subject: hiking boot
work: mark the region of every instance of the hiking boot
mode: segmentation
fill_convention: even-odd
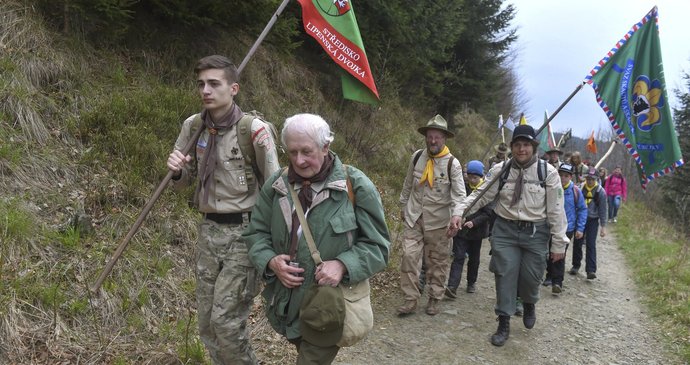
[[[593,272],[588,272],[587,274],[587,278],[588,280],[592,280],[597,278],[596,274]]]
[[[535,304],[531,303],[523,303],[524,306],[523,323],[526,329],[532,329],[534,326],[536,322],[536,315]]]
[[[617,218],[613,218],[613,223],[617,223]]]
[[[476,291],[476,287],[475,283],[471,283],[473,284],[468,284],[467,287],[466,292],[469,293],[475,293]]]
[[[397,312],[399,316],[407,315],[410,314],[415,313],[415,312],[417,308],[417,301],[415,300],[406,300],[402,306],[397,309]]]
[[[453,299],[457,298],[457,288],[452,288],[448,287],[445,289],[445,293],[444,293],[446,297]]]
[[[516,307],[515,316],[522,316],[523,314],[523,304],[521,299],[517,297],[516,302]]]
[[[577,275],[577,274],[579,270],[579,268],[577,267],[572,267],[569,271],[568,273],[571,275]]]
[[[439,310],[437,305],[439,300],[434,298],[429,298],[426,309],[426,314],[431,315],[436,315],[440,313],[440,310]]]
[[[545,286],[551,286],[552,284],[552,279],[547,277],[543,282],[542,285]]]
[[[562,291],[562,289],[561,285],[557,284],[553,284],[552,289],[552,294],[559,295]]]
[[[492,345],[497,346],[503,346],[507,340],[509,336],[510,326],[510,316],[499,315],[497,319],[499,323],[496,331],[491,337],[491,341]]]

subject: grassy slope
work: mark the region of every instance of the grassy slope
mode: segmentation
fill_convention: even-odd
[[[641,203],[623,204],[621,218],[615,226],[618,242],[635,274],[634,278],[644,295],[646,303],[651,312],[660,322],[664,330],[663,335],[671,351],[679,354],[690,364],[690,297],[688,291],[690,287],[690,244],[687,239],[677,232],[679,231],[664,219],[655,215]]]

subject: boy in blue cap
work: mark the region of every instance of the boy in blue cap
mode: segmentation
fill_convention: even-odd
[[[461,231],[453,237],[453,260],[451,266],[448,283],[445,291],[445,295],[450,298],[457,298],[457,289],[460,284],[466,253],[468,257],[467,278],[467,293],[473,293],[477,290],[475,284],[477,280],[480,261],[480,251],[483,238],[488,237],[489,233],[489,225],[492,212],[492,205],[489,204],[467,218]],[[465,181],[466,192],[469,194],[480,186],[484,181],[484,166],[481,161],[473,160],[467,164],[467,178]]]

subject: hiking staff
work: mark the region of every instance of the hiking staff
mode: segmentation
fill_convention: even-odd
[[[597,169],[598,169],[603,162],[612,152],[614,148],[614,146],[619,142],[616,140],[614,140],[608,150],[602,158],[598,161],[594,167]]]
[[[138,230],[155,203],[166,188],[169,182],[172,178],[175,172],[169,170],[142,210],[137,219],[121,242],[110,260],[106,265],[96,281],[90,289],[94,293],[98,291],[104,281],[110,273],[132,238]],[[257,49],[284,9],[291,0],[284,0],[280,5],[262,32],[248,52],[237,70],[238,74],[240,74]],[[198,128],[181,151],[182,155],[188,155],[205,129],[206,128]]]
[[[496,181],[500,180],[500,178],[509,167],[509,162],[512,158],[504,163],[499,173],[488,183],[489,185],[481,191],[477,197],[470,203],[464,211],[462,215],[463,221],[476,203],[489,189]],[[581,90],[584,85],[584,82],[581,82],[561,104],[556,110],[543,124],[537,131],[536,129],[535,135],[539,135],[540,132],[543,131],[554,118],[575,95]]]

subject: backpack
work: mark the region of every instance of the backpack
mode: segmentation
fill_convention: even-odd
[[[256,161],[256,154],[252,143],[251,126],[254,119],[258,118],[267,125],[272,138],[277,148],[282,151],[279,144],[278,132],[274,124],[264,119],[263,114],[255,110],[245,113],[237,124],[237,137],[239,146],[242,154],[245,159],[244,169],[248,190],[248,194],[251,195],[255,192],[256,186],[255,181],[257,177],[264,178],[261,174]],[[192,136],[203,124],[200,113],[194,116],[191,127]]]
[[[580,194],[580,190],[576,184],[573,184],[574,199],[574,203],[576,210],[578,203]]]
[[[452,182],[451,175],[451,171],[454,160],[455,159],[453,155],[451,153],[450,159],[447,166],[447,173],[449,181],[450,182]],[[424,150],[420,148],[415,154],[413,160],[413,168],[417,163],[421,155]]]

